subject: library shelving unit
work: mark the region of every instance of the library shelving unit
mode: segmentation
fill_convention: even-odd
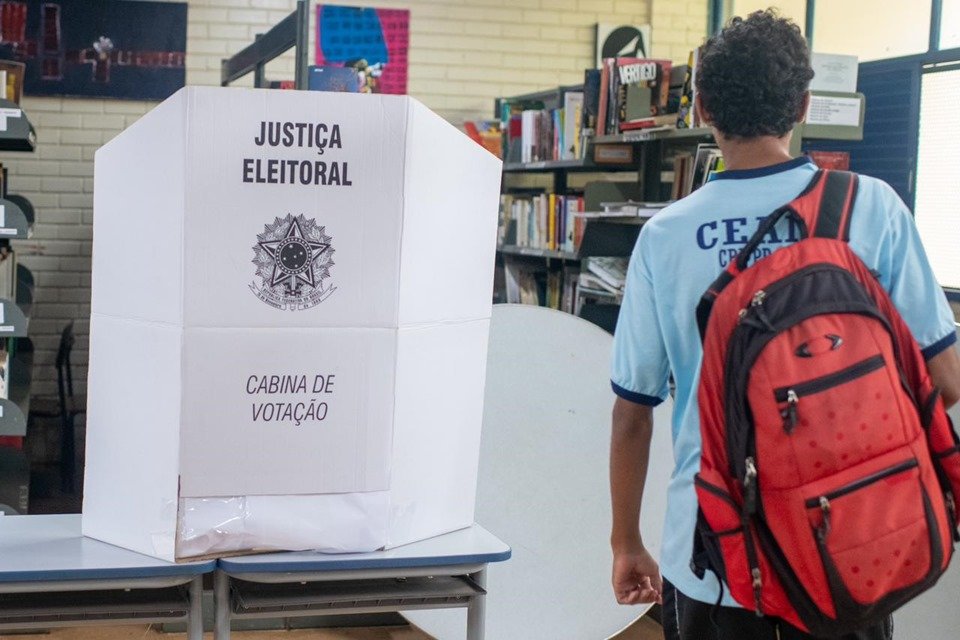
[[[714,140],[709,129],[669,129],[639,130],[616,135],[598,136],[586,140],[581,158],[520,163],[514,154],[505,156],[503,190],[504,194],[542,191],[557,194],[579,193],[587,179],[614,180],[620,184],[632,183],[636,199],[646,202],[661,202],[668,199],[672,180],[664,182],[669,173],[665,160],[671,152]],[[630,257],[644,219],[636,217],[618,218],[585,218],[581,243],[576,252],[550,250],[516,245],[511,240],[516,236],[506,229],[504,233],[505,242],[498,247],[498,270],[514,259],[535,264],[546,271],[574,272],[583,259],[594,257]],[[604,290],[578,286],[573,311],[579,315],[610,331],[614,330],[621,296]],[[512,109],[561,109],[566,92],[583,90],[583,86],[562,86],[554,89],[495,100],[495,116],[500,119]],[[499,286],[494,300],[505,301],[505,293]],[[505,155],[510,151],[504,143]]]
[[[538,181],[542,190],[557,194],[570,193],[575,176],[586,174],[603,176],[633,174],[629,179],[637,185],[639,200],[646,202],[662,202],[669,199],[672,179],[669,159],[674,152],[693,149],[699,144],[714,142],[710,128],[657,128],[592,137],[586,143],[581,159],[522,163],[507,155],[504,165],[503,193],[533,191],[530,185]],[[510,245],[510,233],[505,234],[507,241],[498,248],[498,268],[507,260],[539,261],[546,271],[563,270],[566,265],[576,265],[588,257],[629,257],[644,220],[636,218],[587,219],[581,244],[576,253]],[[813,92],[814,100],[820,99],[822,123],[798,125],[794,135],[792,151],[798,155],[805,150],[805,142],[842,142],[862,139],[866,98],[860,93],[837,93]],[[619,295],[600,290],[578,287],[575,312],[608,330],[613,331],[621,300]],[[565,94],[570,91],[582,91],[583,86],[562,86],[554,89],[496,100],[495,117],[502,119],[512,106],[522,109],[557,109],[562,107]],[[859,119],[848,110],[839,114],[836,122],[830,122],[831,114],[838,107],[850,106],[852,100],[859,102]],[[599,158],[629,158],[622,162],[604,162]],[[494,300],[503,302],[503,291],[496,291]],[[621,153],[606,153],[615,148]],[[505,154],[510,151],[504,143]]]
[[[0,339],[2,358],[0,362],[0,378],[2,389],[0,396],[0,510],[24,513],[28,507],[29,468],[23,446],[29,412],[33,369],[33,345],[28,336],[29,321],[32,308],[34,283],[33,275],[26,266],[16,263],[16,254],[10,241],[31,237],[34,218],[34,209],[26,198],[9,192],[7,171],[4,167],[0,198]],[[0,99],[0,151],[33,152],[36,144],[36,134],[25,113],[14,103]]]

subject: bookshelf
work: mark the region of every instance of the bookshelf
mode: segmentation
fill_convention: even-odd
[[[570,158],[569,130],[565,124],[569,119],[570,93],[584,95],[586,85],[566,86],[495,100],[494,110],[502,125],[505,158],[501,210],[516,201],[541,198],[531,210],[526,206],[517,211],[501,211],[502,217],[495,302],[514,302],[520,285],[520,301],[558,307],[586,318],[612,332],[623,293],[596,286],[597,278],[581,278],[582,273],[597,274],[596,258],[630,258],[644,218],[582,217],[576,232],[580,242],[560,244],[570,231],[567,199],[583,194],[578,212],[599,210],[596,199],[591,203],[584,185],[588,179],[631,184],[636,188],[627,196],[602,200],[606,202],[632,201],[658,204],[676,197],[667,186],[693,168],[679,169],[674,157],[690,153],[702,144],[715,142],[709,127],[683,128],[660,126],[595,137],[589,129],[581,129],[575,157]],[[797,126],[790,150],[798,156],[804,148],[804,141],[850,141],[862,139],[865,104],[864,94],[813,92],[812,121]],[[508,272],[516,269],[537,292],[524,294],[519,276]],[[574,294],[568,296],[566,279],[577,278]],[[573,118],[578,127],[586,122],[579,110]],[[548,211],[549,226],[542,223],[544,208]],[[545,206],[541,194],[553,194]],[[557,295],[556,287],[563,287],[563,295]],[[531,217],[536,228],[530,233]],[[528,111],[539,112],[527,119]]]
[[[31,237],[35,214],[33,206],[25,197],[11,193],[7,169],[3,168],[0,183],[0,455],[8,464],[10,473],[4,474],[0,489],[0,501],[20,512],[26,512],[28,508],[29,465],[22,447],[30,408],[34,347],[28,335],[33,302],[34,276],[25,265],[17,263],[17,252],[11,242]],[[0,99],[0,151],[33,152],[36,147],[36,133],[26,114],[17,104]],[[13,473],[17,468],[24,472]]]
[[[631,185],[629,199],[661,203],[669,193],[664,184],[665,159],[673,150],[714,141],[709,129],[656,128],[604,136],[582,136],[579,147],[579,157],[521,162],[518,151],[511,147],[507,130],[511,116],[515,119],[517,110],[534,109],[550,112],[563,109],[569,93],[583,92],[583,85],[572,85],[495,100],[494,110],[505,130],[503,149],[505,153],[503,192],[507,205],[513,204],[509,197],[521,199],[540,193],[581,197],[581,211],[599,211],[599,203],[617,200],[588,198],[586,185],[590,180]],[[529,290],[525,299],[522,282],[525,277],[529,288],[536,286],[537,303],[577,314],[610,331],[614,328],[623,293],[580,283],[580,273],[589,269],[591,260],[598,258],[629,258],[645,218],[635,216],[582,218],[579,241],[572,249],[568,246],[531,246],[518,242],[518,222],[511,214],[509,224],[502,229],[497,255],[498,276],[495,297],[496,302],[516,302],[519,288],[520,301],[530,303],[533,297]],[[564,148],[555,142],[552,156],[556,157]],[[571,294],[571,277],[575,281]]]

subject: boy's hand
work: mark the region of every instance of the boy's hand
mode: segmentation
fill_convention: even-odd
[[[662,580],[657,563],[645,548],[641,547],[614,552],[612,582],[615,595],[618,603],[626,605],[632,605],[644,603],[655,603],[662,604]]]

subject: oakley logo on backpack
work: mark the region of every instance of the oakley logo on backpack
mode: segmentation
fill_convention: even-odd
[[[820,171],[802,195],[767,217],[739,255],[705,293],[696,313],[705,350],[698,393],[702,440],[701,470],[694,480],[700,508],[692,568],[702,576],[708,568],[724,579],[736,601],[762,615],[777,616],[814,635],[837,636],[876,622],[935,583],[950,562],[956,531],[954,497],[960,489],[960,446],[914,339],[879,281],[846,244],[858,181],[855,173]],[[802,229],[801,240],[748,267],[746,262],[771,228],[784,216],[791,216]]]

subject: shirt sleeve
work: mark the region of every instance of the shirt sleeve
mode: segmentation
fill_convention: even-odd
[[[880,254],[880,279],[921,348],[924,356],[928,360],[954,344],[957,340],[955,320],[944,292],[936,279],[921,241],[913,216],[898,195],[886,183],[881,183],[881,195],[887,202],[890,213],[885,241]]]
[[[634,403],[650,406],[658,406],[668,395],[669,361],[658,319],[653,279],[648,262],[649,250],[644,247],[649,245],[650,227],[649,223],[642,229],[629,264],[624,296],[614,337],[611,378],[613,391],[619,396]]]

